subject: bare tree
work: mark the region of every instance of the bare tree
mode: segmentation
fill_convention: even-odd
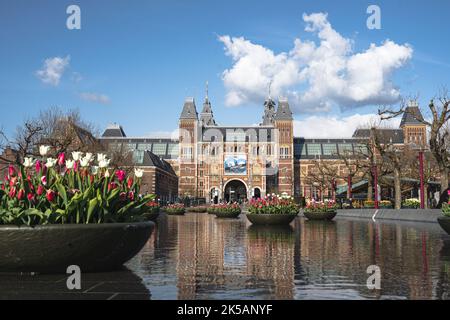
[[[449,148],[450,133],[448,129],[448,123],[450,119],[450,101],[446,90],[443,90],[439,98],[431,99],[428,107],[431,114],[430,120],[422,119],[413,114],[411,114],[416,120],[426,125],[429,129],[429,144],[430,150],[436,161],[440,175],[441,190],[447,189],[449,184],[450,157]],[[396,117],[406,112],[406,104],[403,102],[400,107],[400,109],[396,111],[384,108],[378,111],[383,120]]]

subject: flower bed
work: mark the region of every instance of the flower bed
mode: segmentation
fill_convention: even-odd
[[[294,203],[293,198],[289,196],[278,196],[273,194],[262,199],[252,199],[248,207],[248,211],[247,216],[248,220],[254,224],[276,225],[277,224],[288,224],[297,216],[299,209],[298,205]]]
[[[150,220],[154,220],[159,216],[160,210],[160,206],[158,202],[152,200],[146,204],[147,210],[144,216]]]
[[[420,200],[416,198],[409,198],[411,199],[407,199],[402,203],[402,207],[407,208],[414,209],[418,209],[420,206]]]
[[[240,207],[237,203],[233,203],[231,204],[221,204],[211,205],[208,209],[208,213],[217,215],[216,216],[216,217],[223,218],[234,218],[239,216],[241,212],[241,208]]]
[[[166,213],[166,214],[171,215],[184,215],[184,214],[186,210],[184,204],[183,204],[177,203],[179,204],[170,204],[167,206],[163,208]]]
[[[371,209],[375,208],[375,202],[372,200],[367,200],[363,202],[363,207],[367,209]]]
[[[205,206],[197,206],[195,207],[191,207],[187,208],[187,212],[198,213],[203,213],[207,212],[207,207]]]
[[[326,201],[312,201],[308,202],[304,210],[304,216],[310,220],[330,220],[334,218],[337,212],[337,207],[336,203],[332,200]]]
[[[389,209],[393,208],[392,202],[389,200],[383,200],[379,201],[379,208],[385,209]]]
[[[112,170],[108,168],[110,160],[103,154],[98,154],[95,160],[93,153],[72,152],[72,159],[67,159],[65,154],[61,153],[54,157],[47,156],[50,148],[46,146],[40,146],[41,159],[27,157],[20,166],[10,166],[0,189],[0,242],[2,246],[0,252],[0,271],[47,272],[64,272],[68,262],[78,265],[85,271],[104,271],[114,269],[132,258],[144,245],[152,232],[154,224],[146,221],[147,203],[154,199],[154,195],[140,196],[139,191],[143,170],[136,169],[133,174],[120,169]]]

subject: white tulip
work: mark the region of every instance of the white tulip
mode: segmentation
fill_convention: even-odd
[[[39,152],[41,156],[46,156],[50,148],[50,146],[45,145],[41,145],[39,148]]]
[[[47,158],[47,161],[45,165],[47,168],[51,168],[51,167],[55,166],[56,162],[57,164],[57,159],[51,158]]]
[[[33,166],[34,163],[33,158],[29,157],[25,157],[24,160],[23,166],[27,168]]]
[[[77,161],[80,160],[81,156],[82,158],[82,152],[74,152],[76,151],[72,152],[72,156],[73,160]]]
[[[134,171],[136,177],[138,178],[142,178],[144,171],[141,169],[139,169],[135,168]]]
[[[80,162],[80,166],[83,167],[88,167],[89,165],[89,159],[85,157],[81,159]]]
[[[98,173],[99,167],[97,166],[92,166],[91,168],[91,172],[93,175],[97,175]]]
[[[93,154],[88,152],[88,153],[85,154],[85,157],[86,161],[91,162],[93,159]]]
[[[104,176],[107,178],[111,176],[110,175],[108,168],[105,172]]]
[[[106,155],[101,153],[97,154],[97,160],[99,163],[104,160],[106,159]]]
[[[99,168],[105,168],[109,166],[110,160],[105,158],[103,160],[99,161]]]
[[[74,167],[75,161],[73,160],[66,160],[65,165],[66,163],[66,168],[69,169],[73,169]]]

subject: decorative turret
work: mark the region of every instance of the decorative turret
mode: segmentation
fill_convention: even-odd
[[[262,125],[273,125],[274,123],[274,119],[276,111],[275,110],[275,102],[269,97],[265,100],[264,105],[264,112]]]
[[[420,110],[418,103],[414,100],[410,100],[405,110],[400,124],[400,128],[403,129],[404,143],[412,143],[418,145],[425,146],[427,142],[426,126],[423,122],[423,117]]]
[[[206,84],[206,91],[205,100],[203,104],[203,108],[200,117],[201,124],[204,126],[215,126],[216,124],[213,115],[211,104],[209,100],[208,93],[208,81]]]

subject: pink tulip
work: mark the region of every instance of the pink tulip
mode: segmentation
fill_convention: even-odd
[[[128,198],[132,201],[134,201],[134,192],[130,191],[128,194]]]
[[[60,153],[58,156],[58,162],[59,166],[63,166],[65,163],[65,155],[64,153]]]
[[[15,176],[16,172],[16,169],[13,167],[15,166],[9,165],[8,170],[9,177],[11,177]]]
[[[113,182],[112,182],[108,184],[108,192],[117,188],[118,187],[117,183]]]
[[[37,173],[40,173],[42,169],[42,164],[40,160],[37,160],[35,164],[35,169]]]
[[[20,189],[17,195],[17,199],[19,200],[23,200],[25,195],[25,191],[22,189]]]
[[[47,183],[47,179],[45,175],[41,177],[41,183],[45,186]]]
[[[27,196],[27,198],[30,202],[34,202],[35,198],[35,195],[31,193],[30,192]]]
[[[129,189],[133,186],[133,182],[134,182],[132,178],[130,178],[132,177],[128,178],[127,185]]]
[[[45,188],[41,185],[39,185],[37,191],[37,193],[39,196],[43,194],[45,190]]]
[[[16,195],[16,188],[14,187],[12,187],[9,192],[9,194],[8,194],[10,198],[14,198]]]
[[[126,173],[124,173],[126,172],[122,170],[118,170],[117,172],[116,170],[116,175],[120,183],[122,183],[124,181]]]

